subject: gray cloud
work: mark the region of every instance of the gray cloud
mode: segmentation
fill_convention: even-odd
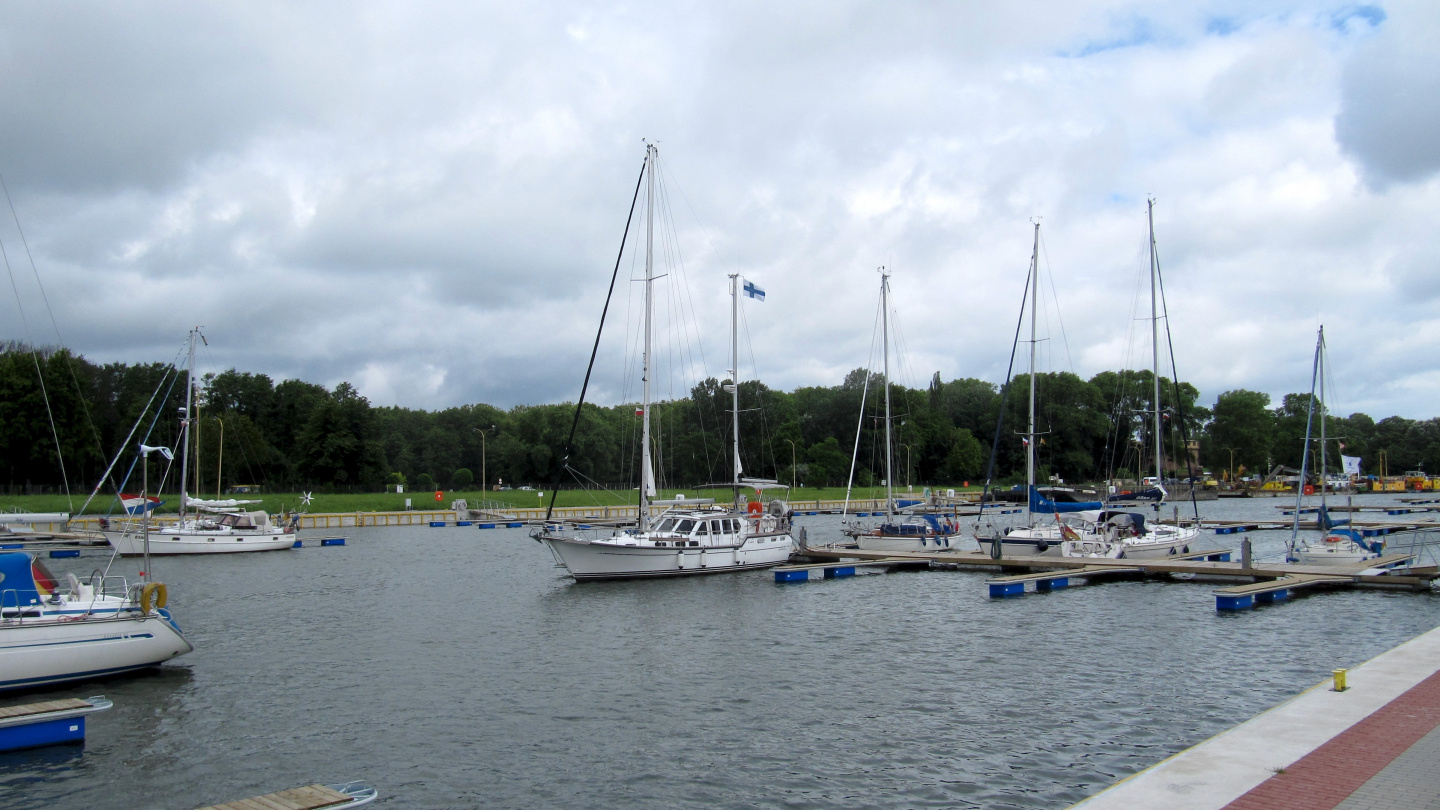
[[[1424,251],[1439,189],[1421,173],[1403,187],[1363,187],[1355,171],[1377,171],[1340,122],[1413,124],[1351,105],[1358,78],[1406,64],[1378,53],[1404,9],[1379,26],[1325,5],[1207,3],[1204,7],[1107,2],[1030,8],[855,3],[690,5],[328,4],[195,7],[181,4],[21,5],[0,24],[0,133],[5,171],[67,343],[96,360],[168,359],[189,325],[204,324],[213,342],[201,361],[326,383],[350,380],[375,401],[430,408],[485,400],[499,405],[572,399],[578,390],[646,137],[661,141],[674,226],[666,301],[683,293],[711,375],[725,374],[726,273],[746,273],[770,293],[746,311],[758,374],[777,387],[832,383],[869,356],[878,264],[891,266],[914,385],[930,375],[1003,377],[1035,215],[1043,215],[1054,290],[1052,363],[1085,375],[1125,362],[1146,194],[1154,194],[1182,373],[1210,395],[1242,385],[1278,393],[1301,388],[1314,322],[1332,312],[1337,375],[1356,379],[1357,402],[1379,414],[1428,415],[1440,386],[1435,363],[1409,354],[1376,354],[1365,323],[1421,333],[1436,327]],[[636,306],[628,256],[595,388],[602,402],[635,395],[625,358]],[[21,288],[33,324],[41,310],[33,289]],[[0,317],[0,339],[22,337],[18,324]],[[0,221],[0,239],[15,258],[13,226]],[[681,348],[667,337],[665,350],[680,367]]]
[[[1440,140],[1434,136],[1440,129],[1440,54],[1434,45],[1440,40],[1440,10],[1433,3],[1399,2],[1386,5],[1390,17],[1380,24],[1383,11],[1348,25],[1378,24],[1378,31],[1358,49],[1345,68],[1342,84],[1341,105],[1335,119],[1335,134],[1342,147],[1359,161],[1372,185],[1417,181],[1432,177],[1440,168]]]

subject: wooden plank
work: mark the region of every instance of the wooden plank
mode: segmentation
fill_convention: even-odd
[[[1325,583],[1354,583],[1354,577],[1336,575],[1296,574],[1265,582],[1260,582],[1218,589],[1213,593],[1230,596],[1252,595],[1280,590],[1287,590]]]
[[[985,584],[1001,584],[1019,582],[1040,581],[1072,577],[1085,577],[1100,574],[1135,573],[1143,573],[1144,569],[1136,567],[1087,566],[1083,568],[1008,576],[987,580]]]
[[[0,708],[0,718],[5,718],[25,716],[77,709],[89,708],[93,705],[86,700],[71,698]]]
[[[350,802],[351,798],[344,794],[319,784],[290,789],[258,797],[198,808],[198,810],[321,810],[325,808],[338,807]]]

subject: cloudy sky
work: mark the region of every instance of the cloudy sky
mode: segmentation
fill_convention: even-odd
[[[0,24],[0,166],[55,319],[52,327],[13,218],[0,215],[0,236],[29,327],[23,326],[8,285],[0,285],[0,338],[64,344],[96,361],[170,360],[190,325],[205,325],[204,370],[238,368],[332,385],[348,379],[375,403],[432,408],[482,401],[504,406],[575,398],[648,137],[660,143],[671,222],[666,300],[684,302],[710,374],[725,376],[726,273],[744,273],[769,293],[745,312],[756,369],[772,386],[831,385],[869,357],[879,264],[889,266],[912,384],[933,374],[1003,379],[1036,216],[1042,218],[1051,367],[1085,375],[1135,362],[1136,288],[1144,270],[1145,200],[1153,196],[1179,373],[1199,386],[1207,403],[1224,389],[1307,390],[1315,327],[1326,324],[1338,411],[1431,418],[1440,392],[1440,7],[1432,2],[1287,3],[1261,2],[807,3],[9,3]],[[618,356],[634,336],[632,265],[627,256],[597,384],[601,402],[630,395]]]

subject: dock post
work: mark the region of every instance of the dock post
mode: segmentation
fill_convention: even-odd
[[[1246,538],[1241,542],[1242,560],[1241,570],[1250,570],[1252,562],[1252,543],[1250,539]]]

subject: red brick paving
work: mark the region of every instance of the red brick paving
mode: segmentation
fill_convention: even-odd
[[[1440,724],[1440,672],[1437,672],[1361,721],[1226,806],[1223,810],[1331,810]]]

